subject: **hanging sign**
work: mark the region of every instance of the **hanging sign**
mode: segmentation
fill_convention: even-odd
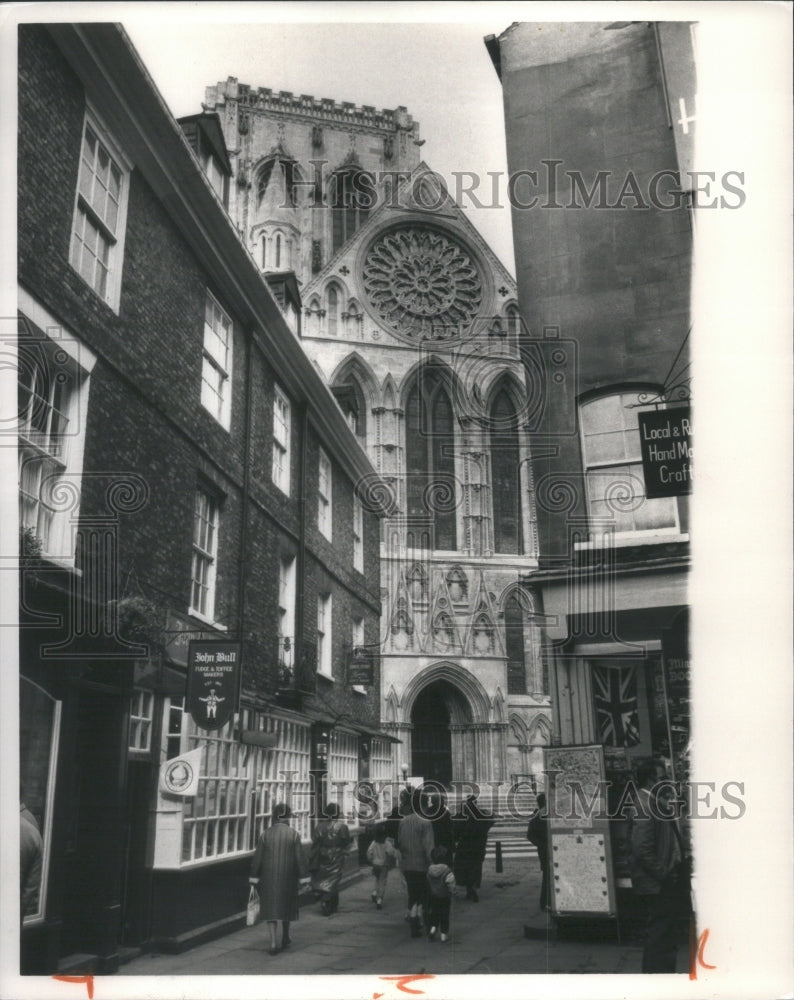
[[[692,492],[692,459],[691,412],[689,406],[638,413],[642,461],[647,499],[684,495]]]
[[[188,658],[187,707],[197,727],[206,730],[216,730],[222,728],[235,712],[237,705],[238,682],[240,666],[240,643],[209,640],[194,640],[189,643]]]
[[[371,686],[374,682],[375,656],[375,650],[366,646],[354,646],[349,656],[347,671],[347,684]]]

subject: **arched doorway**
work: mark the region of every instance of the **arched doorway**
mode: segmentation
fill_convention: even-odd
[[[411,712],[412,736],[412,751],[411,774],[449,786],[453,778],[452,740],[450,726],[451,722],[471,721],[471,714],[466,700],[452,684],[444,680],[437,680],[427,685],[417,696]]]

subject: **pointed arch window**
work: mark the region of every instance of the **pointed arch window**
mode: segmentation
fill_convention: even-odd
[[[507,674],[508,694],[526,694],[526,674],[524,632],[524,614],[521,603],[516,593],[512,592],[508,597],[504,609],[505,639],[505,648],[507,659]]]
[[[332,179],[331,188],[332,223],[332,249],[334,253],[366,222],[372,204],[374,189],[372,176],[357,168],[350,168],[336,173]]]
[[[517,415],[509,394],[503,387],[495,397],[491,411],[490,449],[492,472],[492,496],[494,552],[506,554],[519,554],[522,550],[520,464]]]
[[[259,173],[257,185],[257,204],[261,205],[276,171],[280,182],[283,177],[284,193],[284,204],[278,207],[293,208],[297,206],[297,192],[300,181],[299,172],[295,161],[276,157],[266,162]]]
[[[334,336],[338,335],[339,317],[339,294],[335,285],[330,285],[327,291],[327,329],[329,335]]]
[[[406,405],[406,425],[407,515],[409,526],[420,527],[432,522],[435,530],[434,548],[442,550],[453,550],[457,549],[456,492],[453,409],[446,388],[438,377],[426,376],[415,384],[409,393]]]

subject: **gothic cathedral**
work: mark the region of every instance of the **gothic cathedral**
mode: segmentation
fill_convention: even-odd
[[[205,111],[218,113],[233,167],[228,210],[253,258],[270,279],[280,275],[299,289],[302,314],[294,329],[347,414],[358,438],[394,494],[396,514],[383,522],[381,544],[381,722],[401,743],[394,744],[392,771],[444,782],[527,782],[542,769],[542,750],[551,732],[548,678],[541,655],[540,608],[530,581],[538,559],[525,407],[527,396],[519,349],[520,322],[515,283],[437,177],[420,159],[419,126],[403,107],[386,110],[246,86],[231,78],[207,89]]]

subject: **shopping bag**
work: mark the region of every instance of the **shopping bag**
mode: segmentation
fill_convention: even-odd
[[[260,902],[258,890],[253,884],[250,888],[246,914],[246,926],[252,926],[256,924],[259,918],[260,908]]]

